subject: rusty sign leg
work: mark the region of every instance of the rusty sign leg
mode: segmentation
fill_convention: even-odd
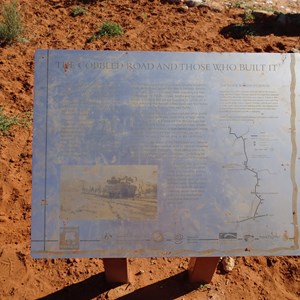
[[[129,274],[128,269],[127,258],[105,258],[103,260],[105,271],[105,277],[107,281],[107,282],[114,283],[128,283],[129,281]]]
[[[188,273],[189,271],[189,278],[190,282],[195,282],[210,283],[217,267],[220,257],[192,257],[190,260]]]

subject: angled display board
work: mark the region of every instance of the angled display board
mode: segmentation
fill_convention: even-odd
[[[191,53],[95,51],[40,50],[35,54],[35,92],[34,115],[32,232],[32,256],[37,257],[136,257],[159,256],[299,255],[299,216],[300,152],[300,54]]]

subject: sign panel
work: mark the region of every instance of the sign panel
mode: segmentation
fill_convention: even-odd
[[[263,255],[299,255],[299,192],[300,174],[299,170],[300,112],[300,54],[188,53],[96,51],[37,50],[35,58],[35,93],[34,116],[32,229],[32,256],[37,257],[113,257]]]

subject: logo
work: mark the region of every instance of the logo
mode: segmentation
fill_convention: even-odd
[[[255,237],[252,235],[246,234],[248,235],[244,235],[244,240],[247,242],[253,241]]]
[[[75,250],[79,249],[79,227],[61,227],[60,230],[60,234],[59,247],[60,249],[71,250]]]
[[[226,233],[219,233],[219,239],[237,239],[237,233],[228,232]]]
[[[162,242],[164,241],[164,237],[163,233],[162,233],[159,231],[155,231],[154,233],[153,231],[152,237],[153,241],[158,242]]]
[[[174,240],[175,244],[181,244],[183,242],[184,236],[181,234],[177,234],[174,236]]]

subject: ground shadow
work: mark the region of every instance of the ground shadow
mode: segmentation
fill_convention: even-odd
[[[134,291],[124,296],[117,298],[119,300],[133,300],[131,299],[137,300],[158,299],[162,299],[167,300],[176,299],[179,297],[183,296],[196,289],[201,285],[198,283],[190,283],[188,280],[188,272],[184,271],[160,281],[154,283]]]
[[[237,39],[243,38],[248,35],[257,36],[267,36],[271,34],[278,36],[300,36],[300,14],[284,14],[280,13],[280,14],[265,15],[260,17],[256,17],[252,22],[246,22],[235,24],[231,24],[221,29],[220,33],[225,37],[231,37]]]
[[[196,289],[201,285],[198,283],[190,283],[188,280],[188,271],[184,271],[182,272],[170,277],[134,291],[117,299],[122,300],[127,300],[138,299],[136,300],[158,299],[171,300],[187,294]],[[39,300],[90,300],[123,284],[115,284],[107,283],[103,272],[78,283],[73,284],[51,294],[38,299]]]
[[[78,283],[73,284],[62,289],[58,291],[44,297],[37,299],[40,300],[89,300],[94,298],[107,291],[120,285],[121,284],[108,284],[105,280],[104,272],[100,273],[101,274],[94,275],[87,279]]]

